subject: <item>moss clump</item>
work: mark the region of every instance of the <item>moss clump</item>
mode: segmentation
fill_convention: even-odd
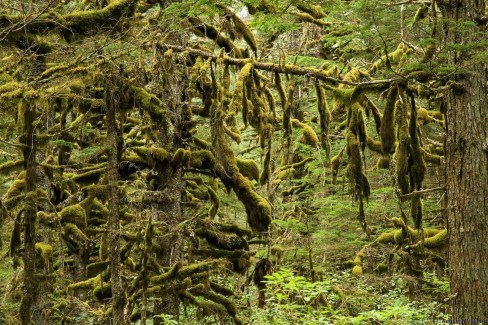
[[[408,49],[406,45],[402,42],[397,46],[397,49],[387,55],[383,55],[381,58],[374,62],[373,67],[372,65],[371,72],[374,72],[373,73],[384,66],[385,65],[389,68],[391,68],[390,64],[398,64],[402,63],[405,59],[408,52]]]
[[[332,181],[332,184],[336,184],[337,177],[338,173],[342,160],[343,155],[345,150],[345,147],[339,151],[337,155],[334,156],[331,160]]]
[[[53,249],[53,248],[50,244],[43,242],[39,242],[35,244],[36,253],[41,256],[42,260],[47,264],[52,253]]]
[[[59,213],[59,215],[61,219],[61,223],[64,224],[69,223],[74,224],[80,228],[82,229],[86,228],[87,223],[85,210],[81,205],[77,204],[69,206],[68,206],[62,209]]]
[[[92,263],[87,265],[86,270],[87,277],[90,278],[94,277],[105,271],[109,267],[110,263],[110,261],[100,261],[102,262],[98,262]]]
[[[352,273],[353,275],[358,277],[363,275],[363,270],[362,266],[356,265],[355,265],[352,270]]]
[[[64,226],[63,231],[63,236],[68,238],[70,237],[85,241],[88,240],[88,237],[84,234],[82,230],[79,229],[76,225],[71,223],[68,223]]]
[[[329,130],[331,119],[331,115],[323,87],[321,87],[317,82],[316,86],[317,100],[317,108],[319,113],[321,133],[320,138],[321,147],[326,151],[326,156],[329,160],[330,153]]]
[[[244,159],[236,158],[236,160],[237,166],[241,174],[250,179],[250,180],[254,180],[259,181],[259,165],[252,159]]]

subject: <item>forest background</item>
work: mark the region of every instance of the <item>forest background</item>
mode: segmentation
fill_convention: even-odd
[[[67,1],[0,1],[0,44],[1,201],[0,322],[8,324],[88,324],[96,322],[116,324],[273,323],[297,324],[429,323],[487,321],[488,255],[486,246],[488,181],[488,130],[484,1],[198,1]]]

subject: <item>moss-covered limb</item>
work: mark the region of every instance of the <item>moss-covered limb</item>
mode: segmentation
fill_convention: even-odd
[[[272,139],[271,137],[268,141],[267,149],[264,161],[263,166],[262,172],[259,179],[259,185],[263,185],[267,183],[269,184],[269,180],[271,172],[271,168],[270,164],[271,160],[271,151]]]
[[[238,17],[233,11],[226,7],[224,7],[224,8],[226,15],[230,17],[234,25],[237,34],[241,35],[252,50],[256,55],[257,57],[257,43],[255,39],[254,35],[252,31],[247,25],[247,24]]]
[[[96,262],[88,264],[86,268],[86,273],[88,278],[92,278],[95,277],[103,272],[107,270],[110,264],[110,261],[98,261],[100,262]]]
[[[299,10],[310,15],[314,18],[317,19],[321,19],[326,17],[327,15],[323,10],[320,5],[311,5],[305,2],[301,1],[297,1],[297,4],[295,5],[297,8]]]
[[[23,160],[17,160],[13,161],[8,161],[2,164],[0,164],[0,174],[6,175],[19,170],[22,169],[24,162]]]
[[[203,257],[218,258],[224,258],[234,260],[241,258],[248,259],[256,254],[256,251],[236,250],[231,250],[231,251],[223,249],[212,248],[210,249],[192,249],[191,252],[196,255]]]
[[[207,272],[211,270],[215,270],[223,266],[225,262],[221,260],[210,260],[202,262],[195,263],[184,266],[180,263],[175,264],[172,268],[163,274],[151,277],[150,280],[153,284],[158,285],[171,280],[178,279],[182,280],[194,274],[203,272]]]
[[[79,229],[76,225],[71,223],[66,223],[68,224],[64,225],[63,232],[63,236],[67,238],[73,238],[77,240],[87,241],[88,237],[84,234],[82,230]]]
[[[296,19],[300,22],[305,22],[312,23],[321,27],[333,25],[331,24],[333,23],[325,21],[321,19],[318,19],[314,17],[310,14],[305,12],[292,12],[292,15],[296,17]]]
[[[234,250],[240,250],[249,248],[246,240],[243,238],[234,234],[228,234],[219,232],[212,229],[204,228],[200,228],[195,230],[196,235],[203,238],[212,246],[220,249],[233,251]]]
[[[188,21],[192,24],[197,35],[207,37],[212,40],[215,41],[218,46],[225,49],[227,53],[231,53],[238,58],[242,58],[243,56],[241,52],[237,46],[228,38],[222,35],[216,28],[211,25],[205,24],[200,18],[196,17],[188,17]]]
[[[255,191],[249,179],[248,179],[238,172],[233,175],[233,188],[238,198],[245,206],[247,216],[247,220],[252,230],[262,232],[266,232],[271,222],[272,216],[272,208],[270,203]]]
[[[228,314],[234,317],[237,313],[237,307],[234,302],[225,296],[214,292],[204,287],[203,284],[200,284],[190,289],[190,292],[193,294],[198,295],[215,302],[224,306]]]
[[[95,169],[72,176],[72,180],[78,183],[86,184],[87,183],[94,183],[98,182],[99,179],[102,174],[106,172],[106,167],[101,167],[103,168],[99,168]]]
[[[182,167],[188,167],[190,163],[190,159],[191,155],[190,151],[183,148],[178,148],[174,154],[171,160],[171,165],[173,168]]]
[[[345,151],[346,147],[343,147],[338,153],[338,154],[334,156],[331,160],[332,181],[332,184],[336,184],[337,176],[342,162],[342,158]]]
[[[423,244],[424,247],[432,249],[437,248],[442,248],[447,246],[448,238],[446,229],[440,231],[436,234],[432,236],[428,237],[424,239]]]
[[[121,18],[128,17],[133,15],[138,1],[134,0],[115,0],[104,8],[98,10],[76,11],[64,15],[56,14],[49,12],[42,13],[35,19],[26,20],[23,16],[8,15],[4,14],[0,15],[0,27],[7,28],[12,28],[18,26],[22,26],[22,33],[38,34],[40,35],[52,30],[58,29],[62,29],[63,35],[69,40],[73,34],[91,34],[98,33],[106,28],[113,26],[120,22]]]
[[[383,55],[381,58],[374,62],[370,71],[372,73],[373,73],[384,66],[388,67],[386,68],[391,68],[391,64],[399,64],[406,58],[406,54],[410,51],[408,51],[408,48],[403,42],[398,45],[396,50],[392,52],[388,53],[388,55]]]
[[[369,86],[376,91],[378,86],[387,86],[398,79],[382,79],[354,82],[338,79],[330,76],[330,72],[322,69],[297,66],[292,64],[280,64],[276,63],[255,61],[253,65],[254,69],[267,71],[290,75],[305,76],[311,77],[325,82],[331,85],[344,84],[354,86],[361,85],[363,91],[368,90]],[[221,58],[212,53],[198,49],[187,48],[169,44],[163,44],[161,43],[157,45],[160,50],[164,52],[169,49],[172,49],[176,52],[184,52],[191,56],[195,57],[210,58],[212,62],[217,62],[218,59],[225,64],[242,67],[250,61],[247,59],[242,59],[225,56]]]
[[[133,147],[132,149],[138,156],[142,161],[150,166],[154,167],[160,164],[165,164],[170,162],[172,158],[171,154],[166,151],[165,149],[156,147]]]
[[[381,141],[378,141],[368,136],[367,139],[366,143],[369,149],[376,152],[381,154],[382,152],[382,145]]]
[[[380,134],[382,146],[382,150],[383,154],[388,155],[394,152],[395,146],[396,137],[395,130],[395,104],[398,94],[398,87],[395,85],[390,88],[388,92],[386,100],[385,108],[383,113],[383,117],[381,121]]]
[[[8,200],[8,199],[16,197],[20,195],[21,195],[24,190],[25,186],[25,179],[23,178],[19,178],[15,180],[14,180],[5,195],[5,199],[3,200]]]
[[[295,194],[299,194],[299,193],[304,191],[310,184],[306,182],[305,183],[297,185],[292,186],[282,191],[281,194],[284,198],[285,197]]]
[[[306,124],[296,119],[290,119],[291,123],[294,128],[301,128],[303,132],[303,136],[302,141],[306,144],[314,148],[316,148],[319,146],[320,142],[317,135],[313,129],[313,128]]]
[[[192,151],[190,155],[190,166],[197,169],[202,169],[215,170],[217,162],[217,161],[213,153],[209,150],[195,150],[197,151]]]
[[[315,159],[311,157],[307,157],[299,162],[283,166],[280,167],[277,171],[281,172],[282,171],[289,169],[298,169],[304,166],[305,164],[314,160]]]
[[[259,175],[260,173],[258,164],[252,159],[246,159],[236,158],[236,162],[240,173],[251,180],[254,180],[259,181]]]
[[[131,94],[133,97],[134,104],[142,109],[147,112],[151,119],[155,122],[165,122],[166,116],[166,111],[163,107],[161,100],[154,95],[147,92],[144,88],[133,86],[131,86],[130,89]]]
[[[211,203],[212,203],[210,209],[209,207],[208,214],[209,218],[215,218],[216,215],[220,205],[220,200],[217,194],[217,193],[212,187],[208,186],[207,187],[208,195],[209,195]]]
[[[71,284],[67,286],[68,292],[74,293],[79,290],[92,290],[98,286],[103,284],[104,280],[104,279],[107,275],[108,274],[101,273],[101,274],[83,281],[78,282]]]
[[[423,155],[423,159],[427,162],[437,165],[441,165],[442,164],[444,160],[444,156],[438,155],[433,153],[429,153],[429,152],[422,148],[421,150]]]
[[[242,228],[235,224],[227,223],[223,223],[211,220],[212,219],[202,219],[197,222],[199,227],[206,228],[213,228],[219,231],[236,234],[236,235],[241,236],[245,236],[250,238],[252,235],[252,231],[248,230],[249,229]]]

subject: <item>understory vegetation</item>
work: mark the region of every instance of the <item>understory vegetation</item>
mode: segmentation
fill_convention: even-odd
[[[435,1],[400,5],[386,1],[263,1],[154,1],[116,0],[108,1],[10,1],[0,8],[0,193],[1,199],[0,324],[126,324],[436,324],[449,321],[444,143],[446,134],[445,93],[456,87],[448,77],[459,69],[447,62],[448,47],[438,38],[442,22]]]

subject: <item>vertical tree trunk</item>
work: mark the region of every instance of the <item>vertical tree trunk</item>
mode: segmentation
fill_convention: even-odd
[[[120,143],[121,139],[116,117],[119,107],[124,96],[123,91],[123,87],[120,82],[107,82],[105,86],[105,100],[107,112],[106,118],[108,150],[108,164],[107,179],[110,193],[108,206],[110,211],[108,218],[108,245],[110,260],[112,303],[113,325],[121,325],[125,324],[125,314],[124,309],[126,301],[121,276],[121,267],[120,248],[121,238],[120,215],[121,211],[120,204],[120,193],[118,189],[118,168],[121,152],[121,148]]]
[[[486,83],[488,77],[487,65],[476,60],[471,52],[461,50],[451,55],[451,63],[456,65],[463,74],[455,79],[456,84],[447,99],[447,171],[449,254],[449,264],[452,299],[452,313],[454,321],[461,323],[488,321],[488,164],[488,91]],[[466,45],[475,43],[486,34],[486,27],[478,20],[484,16],[485,1],[451,1],[438,1],[446,19],[445,28],[447,42]],[[468,25],[467,21],[473,22]]]
[[[23,292],[20,309],[20,317],[22,325],[28,325],[36,323],[35,310],[37,303],[38,297],[37,293],[38,289],[38,279],[36,279],[36,253],[35,248],[37,203],[36,190],[37,177],[36,170],[36,153],[35,130],[33,126],[35,119],[35,107],[24,100],[22,103],[24,111],[23,118],[23,134],[20,140],[24,146],[23,151],[25,178],[24,220],[23,224],[24,228],[24,245],[23,260],[24,264],[23,283]]]

